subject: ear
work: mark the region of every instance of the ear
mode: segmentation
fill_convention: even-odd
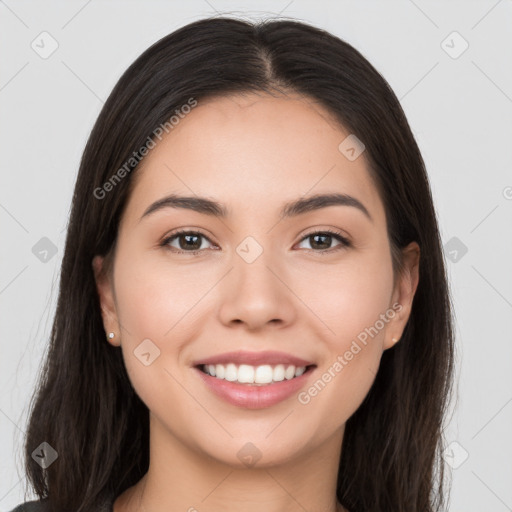
[[[396,313],[392,320],[390,321],[386,330],[386,338],[384,342],[384,350],[392,347],[399,341],[401,337],[411,313],[413,300],[419,281],[419,270],[420,250],[419,245],[415,242],[411,242],[406,248],[402,249],[403,259],[403,268],[401,273],[397,278],[392,296],[391,307]],[[394,337],[396,341],[392,341]]]
[[[113,346],[120,346],[120,330],[115,303],[112,279],[111,275],[107,275],[104,267],[106,259],[102,256],[95,256],[92,261],[92,265],[98,294],[99,298],[103,323],[107,339]],[[107,336],[109,332],[114,332],[114,338],[110,339]]]

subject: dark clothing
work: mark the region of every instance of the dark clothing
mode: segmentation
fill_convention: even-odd
[[[46,509],[44,501],[38,500],[34,501],[30,501],[19,505],[14,509],[10,512],[45,512]]]
[[[30,501],[19,505],[14,509],[10,512],[44,512],[46,508],[45,505],[44,501],[38,500],[34,501]]]
[[[35,500],[33,501],[29,501],[19,505],[10,512],[48,512],[47,500]],[[112,498],[105,501],[105,502],[100,508],[97,512],[113,512],[113,504],[116,498]]]

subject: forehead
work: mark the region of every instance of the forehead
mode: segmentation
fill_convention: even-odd
[[[171,193],[186,195],[208,196],[227,205],[230,211],[256,211],[264,206],[266,210],[277,210],[285,202],[306,195],[337,192],[351,195],[363,202],[374,218],[384,218],[384,210],[374,183],[368,171],[364,153],[351,162],[339,148],[340,144],[350,133],[339,124],[330,113],[310,98],[292,95],[274,97],[263,93],[248,93],[212,98],[201,101],[187,114],[181,116],[179,121],[145,157],[135,172],[136,181],[130,201],[140,216],[149,203]]]

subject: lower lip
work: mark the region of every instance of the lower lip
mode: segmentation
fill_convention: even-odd
[[[194,368],[211,391],[231,404],[240,407],[250,409],[256,409],[267,408],[287,399],[302,388],[316,366],[311,366],[300,376],[292,379],[265,385],[258,385],[242,384],[213,377],[205,373],[196,367]]]

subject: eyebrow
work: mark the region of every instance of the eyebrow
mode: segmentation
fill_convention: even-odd
[[[335,193],[333,194],[319,194],[285,203],[280,213],[281,218],[287,218],[294,217],[309,212],[332,206],[347,206],[359,209],[372,223],[373,220],[366,207],[357,199],[352,196],[345,194]],[[230,214],[228,209],[220,203],[204,197],[194,196],[180,196],[175,194],[171,194],[151,204],[142,215],[140,220],[156,212],[165,208],[178,208],[192,210],[199,213],[220,218],[227,218]]]

